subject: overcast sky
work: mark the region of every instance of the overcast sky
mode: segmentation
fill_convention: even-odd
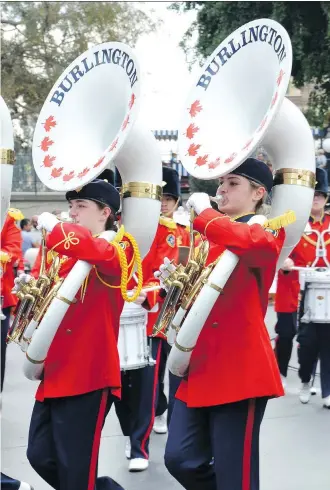
[[[181,14],[167,9],[171,2],[147,2],[146,9],[154,9],[153,19],[162,18],[163,22],[154,33],[141,36],[137,43],[135,48],[143,76],[142,83],[141,117],[149,129],[177,129],[185,99],[192,83],[194,72],[198,71],[197,66],[190,74],[183,50],[178,46],[185,32],[197,15],[194,11]]]

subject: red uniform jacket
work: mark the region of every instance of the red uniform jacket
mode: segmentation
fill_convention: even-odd
[[[22,260],[22,241],[21,232],[15,224],[15,219],[9,212],[8,214],[1,232],[1,257],[2,255],[1,265],[3,269],[3,275],[1,281],[1,294],[4,298],[3,303],[3,308],[10,307],[17,304],[17,296],[12,294],[12,290],[14,286],[14,273],[13,264],[18,260]]]
[[[277,288],[275,298],[275,311],[279,313],[291,313],[297,311],[298,305],[298,299],[300,290],[299,275],[299,271],[295,271],[287,272],[279,269],[278,275]]]
[[[284,394],[277,365],[264,320],[268,302],[268,292],[273,280],[277,260],[284,241],[285,233],[283,229],[278,232],[271,232],[256,224],[250,226],[243,222],[234,222],[217,211],[209,209],[201,213],[194,222],[194,227],[210,241],[212,246],[208,258],[208,263],[213,262],[226,248],[239,257],[239,262],[224,288],[224,294],[220,295],[205,323],[192,354],[188,376],[182,381],[176,397],[186,402],[189,407],[203,407],[229,403],[256,397],[269,397],[280,396]],[[242,219],[247,221],[248,217]]]
[[[275,300],[275,312],[292,312],[297,311],[298,305],[298,299],[300,288],[298,271],[294,271],[287,273],[279,270],[277,290]],[[316,256],[317,235],[312,233],[310,234],[304,234],[290,256],[296,266],[304,267],[313,265]],[[311,228],[321,232],[329,229],[329,233],[325,234],[325,243],[327,251],[327,258],[330,263],[330,216],[325,214],[320,221],[316,221],[311,216],[309,222]],[[327,265],[321,257],[315,265],[321,267]]]
[[[78,225],[65,223],[56,225],[52,232],[47,236],[47,247],[59,253],[62,258],[63,262],[59,275],[65,278],[78,259],[89,262],[95,266],[90,273],[84,300],[81,299],[81,290],[76,294],[77,303],[71,305],[58,329],[50,348],[45,362],[44,379],[40,384],[36,397],[40,402],[45,398],[64,397],[82,394],[107,387],[110,387],[115,395],[120,396],[120,388],[121,384],[119,358],[117,348],[119,325],[119,319],[123,308],[124,302],[119,288],[110,288],[103,284],[96,274],[96,270],[102,279],[111,285],[120,285],[121,269],[116,249],[104,239],[92,237],[88,230]],[[126,240],[122,242],[129,264],[132,258],[133,250],[130,244]],[[72,232],[71,243],[65,238]]]
[[[185,226],[175,223],[173,219],[167,218],[161,218],[158,227],[155,238],[151,247],[143,262],[143,267],[144,287],[159,285],[159,281],[154,276],[155,273],[163,263],[165,256],[177,264],[179,256],[179,246],[189,246],[189,232]],[[147,293],[147,300],[143,305],[148,311],[156,306],[159,300],[158,291]],[[147,335],[152,335],[152,330],[159,313],[159,311],[148,313]],[[157,337],[165,338],[163,334],[158,334]]]

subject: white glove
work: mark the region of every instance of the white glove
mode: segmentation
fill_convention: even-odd
[[[13,293],[16,294],[23,288],[25,284],[29,283],[30,281],[34,279],[32,275],[24,273],[21,273],[19,277],[15,278],[14,283],[15,285],[13,289],[12,290]]]
[[[147,297],[147,293],[144,291],[142,289],[139,295],[135,301],[133,302],[138,305],[142,305],[146,299]]]
[[[159,279],[161,288],[166,290],[168,292],[169,288],[164,282],[170,275],[170,274],[176,270],[176,268],[166,256],[163,263],[160,267],[159,270],[154,273],[154,277],[158,279]]]
[[[195,193],[190,196],[190,197],[187,202],[186,206],[189,211],[193,209],[197,215],[198,215],[207,209],[212,209],[212,208],[208,194],[204,193]]]
[[[48,232],[52,232],[53,229],[59,222],[55,215],[52,214],[47,212],[43,212],[38,218],[38,222],[37,229],[40,230],[44,229]]]
[[[291,258],[286,258],[282,266],[282,270],[285,271],[291,271],[294,266],[294,263]]]

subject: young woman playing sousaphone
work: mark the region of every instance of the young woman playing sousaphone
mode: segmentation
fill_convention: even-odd
[[[273,185],[272,173],[264,162],[249,158],[238,168],[220,179],[218,194],[221,198],[218,212],[211,208],[209,196],[203,193],[192,194],[187,204],[198,215],[194,222],[194,228],[209,240],[211,246],[207,264],[213,262],[227,249],[239,257],[239,262],[207,319],[193,351],[188,372],[177,392],[165,455],[165,463],[169,471],[183,487],[189,490],[259,490],[259,432],[268,399],[284,395],[278,368],[264,320],[268,302],[268,292],[273,280],[277,260],[285,238],[285,232],[279,225],[279,230],[267,229],[258,224],[248,225],[249,220],[255,213],[262,214],[261,207]]]

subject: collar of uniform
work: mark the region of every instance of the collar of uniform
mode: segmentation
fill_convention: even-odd
[[[323,224],[325,219],[325,213],[323,209],[322,214],[320,219],[316,219],[313,215],[310,215],[309,220],[309,222],[313,224],[318,223],[318,222]]]
[[[169,229],[175,229],[177,228],[177,224],[175,222],[172,218],[168,218],[168,217],[161,216],[159,220],[159,222],[162,226],[163,225]]]
[[[246,223],[251,219],[251,217],[255,215],[255,213],[245,213],[247,214],[240,215],[232,219],[232,221]]]

